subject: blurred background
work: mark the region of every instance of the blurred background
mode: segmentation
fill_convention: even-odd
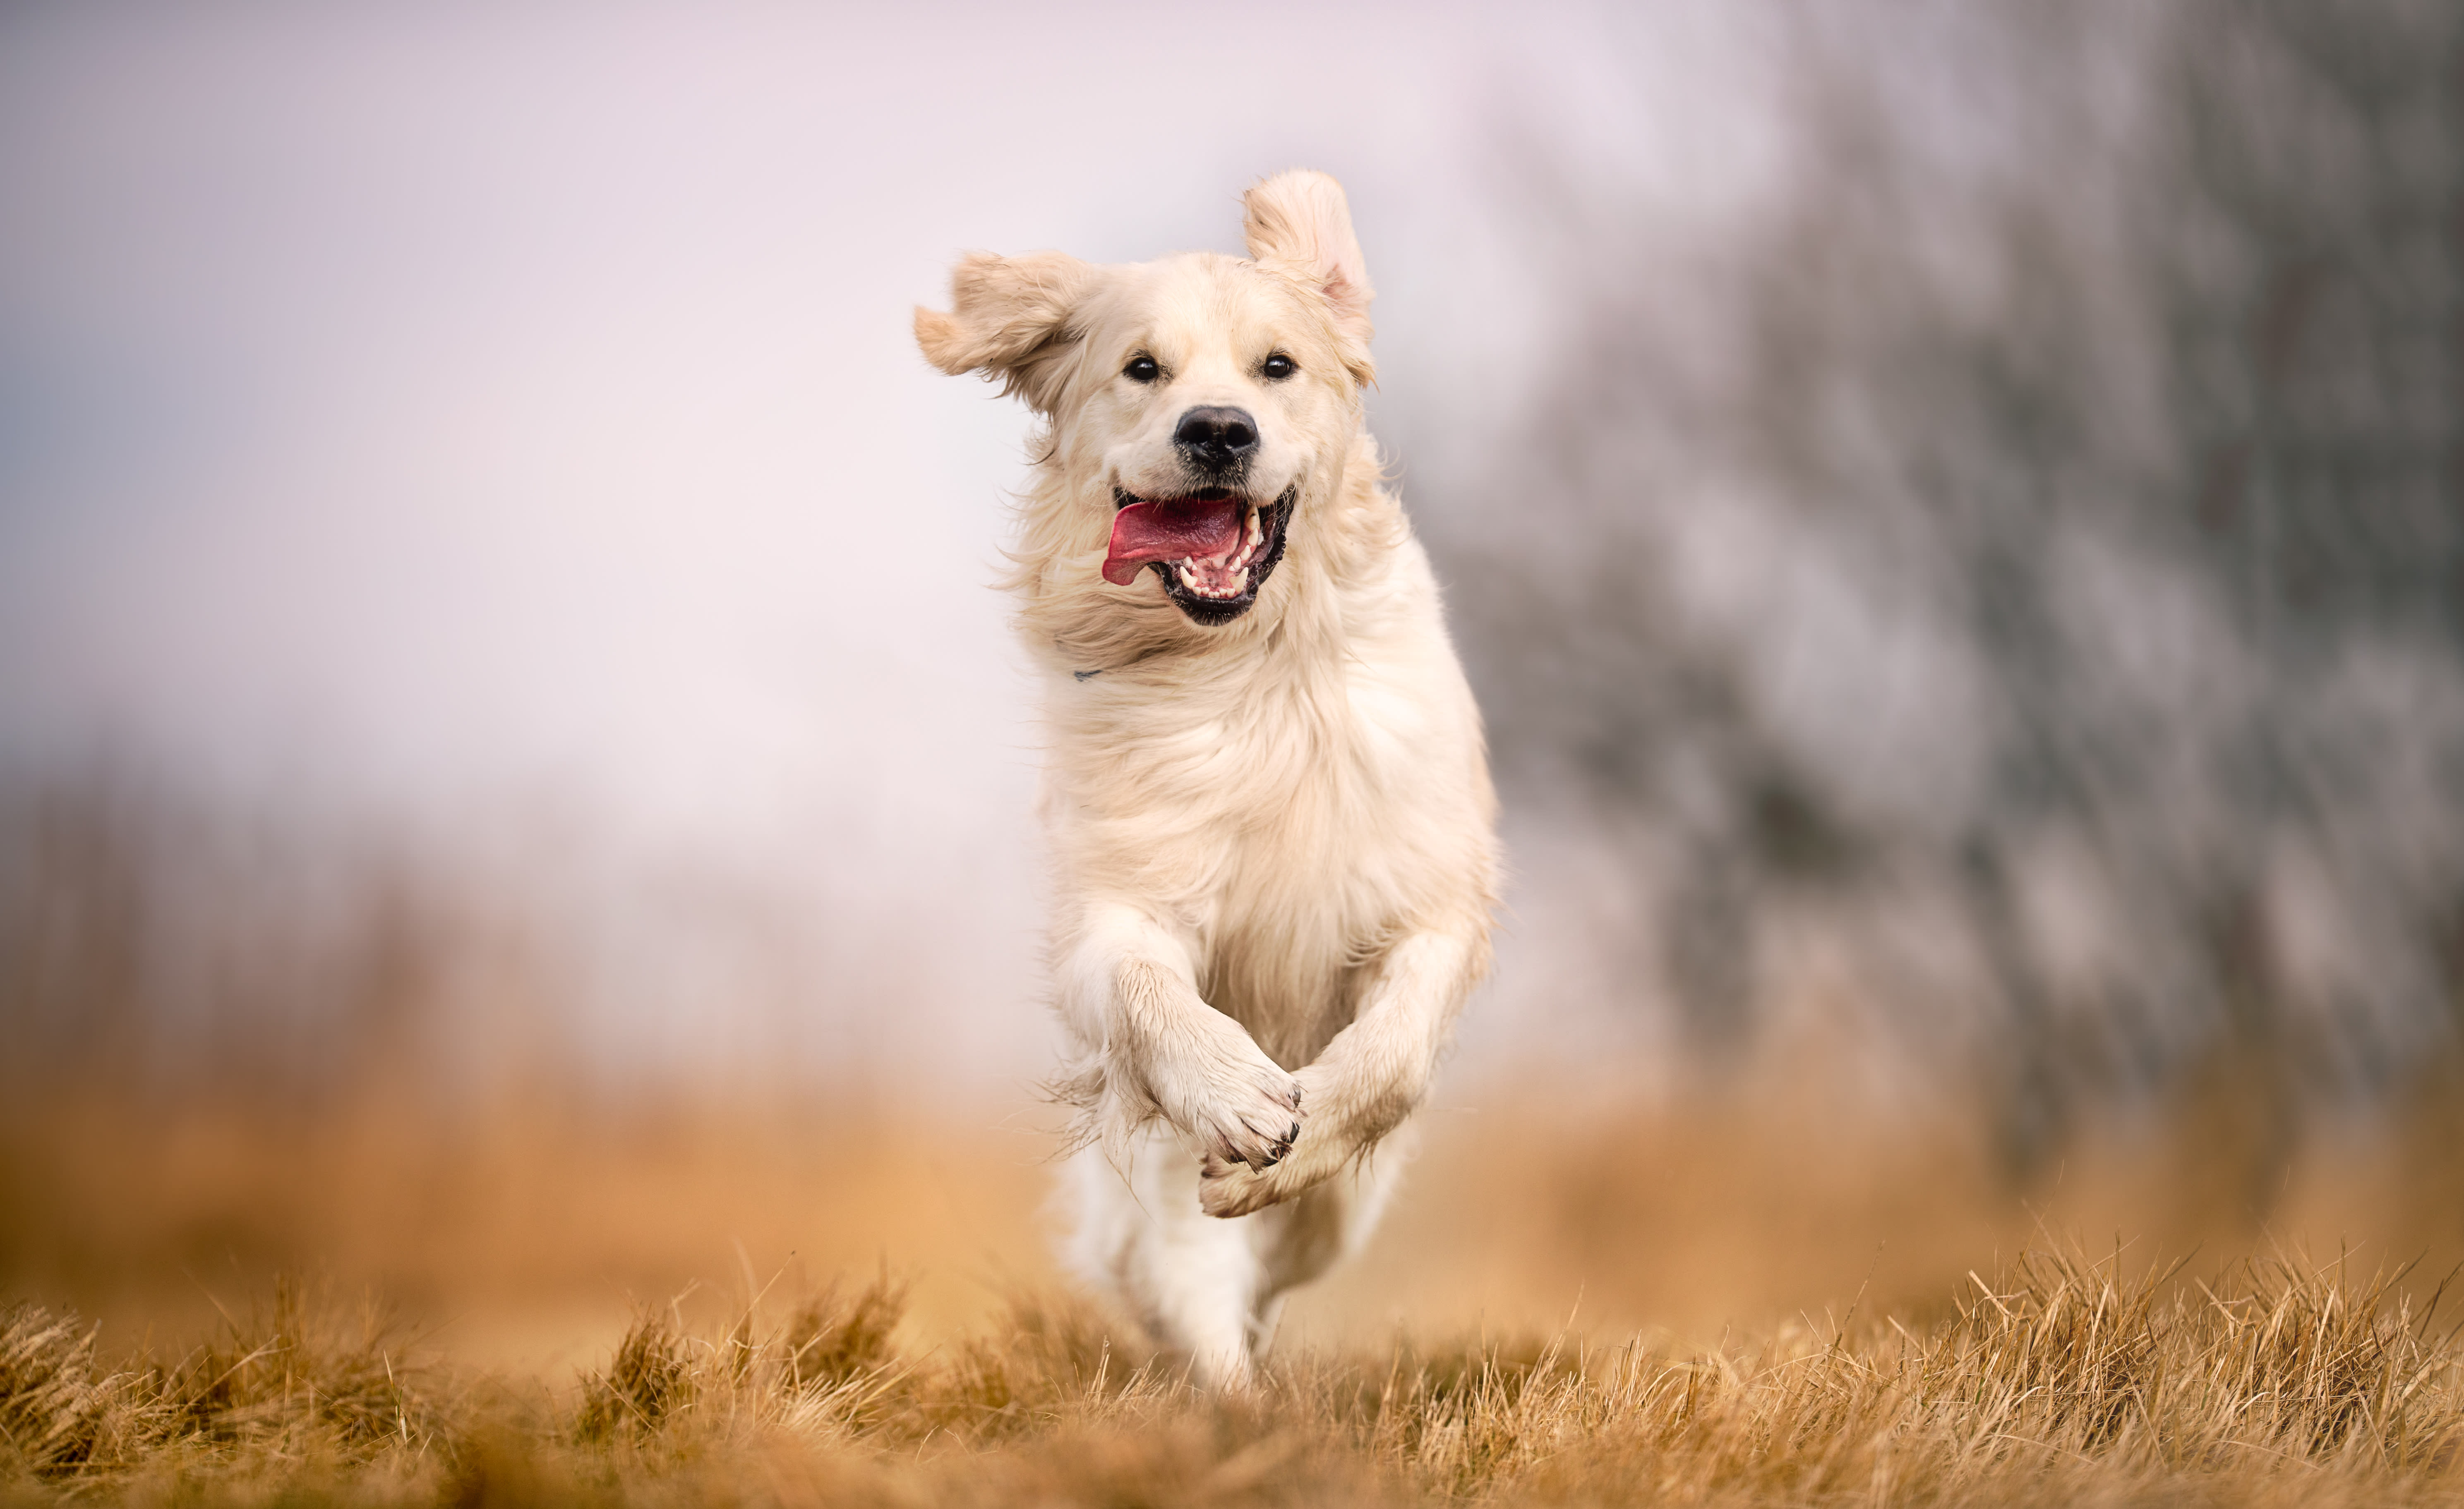
[[[2181,1251],[2277,1239],[2443,1270],[2464,1254],[2464,14],[2446,2],[1662,4],[1588,8],[1054,7],[12,5],[0,21],[0,1289],[170,1330],[289,1270],[383,1289],[474,1356],[564,1358],[623,1323],[625,1300],[886,1263],[918,1275],[918,1324],[957,1323],[1048,1272],[1035,714],[993,580],[1023,462],[1024,412],[923,365],[908,331],[960,250],[1238,251],[1240,189],[1290,164],[1342,178],[1379,294],[1374,426],[1438,569],[1493,739],[1514,876],[1502,946],[1386,1236],[1294,1318],[1313,1340],[1412,1324],[1718,1326],[1874,1296],[1914,1304],[2046,1229]]]

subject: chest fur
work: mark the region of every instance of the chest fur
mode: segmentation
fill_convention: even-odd
[[[1447,825],[1433,821],[1463,732],[1447,725],[1447,688],[1415,688],[1408,656],[1397,667],[1357,657],[1288,660],[1238,675],[1176,678],[1159,686],[1121,685],[1079,701],[1058,724],[1047,819],[1067,891],[1131,900],[1180,935],[1191,951],[1206,1000],[1240,1020],[1279,1061],[1307,1062],[1353,1014],[1360,981],[1402,922],[1419,908],[1432,864],[1419,837]]]

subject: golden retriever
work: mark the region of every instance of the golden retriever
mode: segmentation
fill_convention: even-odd
[[[1080,1116],[1070,1257],[1219,1387],[1245,1384],[1288,1289],[1321,1274],[1367,1235],[1400,1159],[1368,1156],[1401,1129],[1426,1093],[1463,1002],[1488,967],[1499,863],[1480,716],[1444,629],[1437,583],[1364,427],[1373,295],[1341,187],[1328,175],[1295,170],[1257,184],[1244,197],[1247,259],[1207,252],[1104,267],[1054,252],[965,256],[954,271],[952,312],[915,311],[915,338],[936,368],[995,378],[1041,416],[1010,576],[1020,629],[1042,674],[1049,754],[1043,809],[1055,872],[1049,963],[1071,1058],[1059,1084]]]

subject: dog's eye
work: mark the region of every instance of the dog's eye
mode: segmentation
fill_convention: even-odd
[[[1285,353],[1277,352],[1270,355],[1262,365],[1262,375],[1271,381],[1283,381],[1296,374],[1299,369],[1293,359]]]
[[[1141,354],[1133,358],[1123,369],[1123,375],[1139,383],[1152,383],[1161,375],[1158,363],[1149,355]]]

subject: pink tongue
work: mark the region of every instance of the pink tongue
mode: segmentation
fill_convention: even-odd
[[[1112,585],[1130,585],[1143,564],[1152,561],[1225,556],[1241,542],[1240,505],[1229,499],[1219,502],[1181,500],[1133,503],[1117,510],[1103,576]]]

